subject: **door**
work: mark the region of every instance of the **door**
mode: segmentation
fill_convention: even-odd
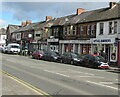
[[[110,61],[110,45],[106,45],[105,48],[105,52],[107,56],[107,60]]]

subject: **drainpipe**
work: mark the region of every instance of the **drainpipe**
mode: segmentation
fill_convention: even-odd
[[[117,52],[118,50],[117,57],[117,64],[119,68],[120,66],[120,38],[118,38],[118,48]]]

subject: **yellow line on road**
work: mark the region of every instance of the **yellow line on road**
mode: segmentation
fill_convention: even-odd
[[[11,78],[25,86],[30,89],[34,91],[40,95],[44,95],[48,97],[53,97],[51,96],[45,92],[41,90],[30,84],[12,75],[2,70],[3,71],[0,71],[1,72]]]

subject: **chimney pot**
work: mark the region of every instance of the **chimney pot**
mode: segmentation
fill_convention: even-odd
[[[22,22],[21,25],[24,26],[26,25],[26,22]]]
[[[77,11],[76,15],[77,13],[77,15],[87,11],[84,10],[86,9],[78,8]]]
[[[52,16],[46,16],[46,21],[51,20],[52,20]]]
[[[110,2],[109,5],[111,9],[114,5],[118,5],[117,4],[116,2]]]

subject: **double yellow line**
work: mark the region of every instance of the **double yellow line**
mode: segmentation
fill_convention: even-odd
[[[2,70],[2,71],[0,71],[1,72],[2,72],[2,74],[6,75],[18,82],[28,88],[32,90],[38,94],[40,95],[44,95],[46,97],[53,97],[51,96],[45,92],[41,90],[30,84],[12,75]]]

